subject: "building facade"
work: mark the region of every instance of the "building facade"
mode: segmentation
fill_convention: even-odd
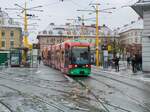
[[[47,28],[46,30],[40,31],[37,37],[37,39],[39,40],[40,48],[41,52],[45,46],[46,48],[47,46],[57,44],[65,41],[66,40],[70,39],[83,38],[88,39],[89,43],[95,44],[96,32],[95,34],[96,30],[95,25],[86,25],[82,26],[78,25],[72,25],[68,24],[64,25],[56,25],[53,23],[51,23]],[[99,38],[101,46],[103,44],[107,45],[108,44],[112,44],[112,42],[120,35],[115,35],[113,31],[106,26],[104,25],[100,27],[99,28]]]
[[[17,48],[21,47],[22,43],[21,45],[22,41],[22,37],[20,36],[22,36],[21,32],[21,28],[17,28],[5,27],[0,27],[0,49],[3,50],[9,50],[11,48]]]
[[[150,20],[149,22],[150,18],[150,0],[139,0],[138,2],[131,6],[137,13],[137,15],[138,13],[140,17],[143,18],[144,23],[143,21],[144,28],[142,36],[142,59],[143,71],[148,72],[150,72],[150,43],[149,45],[150,41]]]
[[[8,14],[0,9],[0,50],[9,50],[11,48],[16,48],[21,47],[22,43],[22,29],[17,22],[16,22],[11,18],[8,16]]]
[[[120,46],[120,50],[123,56],[123,58],[127,58],[127,56],[131,56],[137,54],[141,55],[142,53],[142,42],[143,26],[143,20],[141,19],[136,20],[138,21],[133,21],[129,24],[125,25],[121,28],[118,28],[118,33],[120,36],[118,39],[120,45],[118,46]]]

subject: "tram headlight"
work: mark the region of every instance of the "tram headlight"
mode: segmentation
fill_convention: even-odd
[[[87,64],[86,67],[89,67]]]
[[[77,65],[74,66],[77,67]]]

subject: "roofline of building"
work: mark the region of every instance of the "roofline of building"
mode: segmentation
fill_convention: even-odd
[[[7,26],[0,26],[0,28],[15,28],[22,29],[22,28],[18,26],[19,27],[15,26],[17,27]]]
[[[78,36],[80,35],[37,35],[37,39],[39,39],[39,37],[63,37],[61,38],[66,37],[80,37],[82,35]],[[101,37],[110,37],[108,36],[112,37],[120,37],[120,35],[109,35],[105,36],[107,35],[103,36],[105,35],[99,35],[99,39]],[[95,38],[97,36],[95,35],[91,35],[93,36],[88,35],[84,35],[84,37],[91,37]]]
[[[150,2],[142,2],[144,3],[140,2],[138,2],[133,5],[135,6],[150,6]]]
[[[134,28],[127,30],[120,33],[119,34],[131,31],[132,30],[145,30],[142,28]]]

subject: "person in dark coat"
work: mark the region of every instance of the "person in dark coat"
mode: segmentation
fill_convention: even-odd
[[[127,67],[129,68],[130,67],[130,63],[131,59],[130,57],[127,57]]]
[[[142,57],[143,56],[139,55],[138,60],[138,70],[141,71],[142,71]]]
[[[117,57],[116,56],[114,60],[116,72],[119,72],[119,58]]]
[[[134,74],[136,71],[136,59],[134,54],[131,59],[132,65],[132,70]]]
[[[140,56],[140,66],[142,72],[142,56]]]
[[[41,56],[38,56],[39,65],[41,62]]]

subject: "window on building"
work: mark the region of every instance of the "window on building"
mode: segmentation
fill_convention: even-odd
[[[58,34],[61,35],[64,33],[62,31],[58,31]]]
[[[5,32],[3,30],[2,32],[2,36],[5,36]]]
[[[53,31],[49,31],[50,36],[52,33],[53,35]]]
[[[10,39],[13,40],[14,38],[14,32],[12,30],[10,33]]]
[[[138,34],[136,30],[135,32],[135,36],[139,35]]]
[[[14,35],[14,32],[12,30],[10,34],[13,38]]]
[[[2,39],[5,39],[5,32],[3,30],[1,34],[2,35]]]
[[[137,43],[138,39],[136,37],[135,39],[135,43]]]
[[[2,47],[5,47],[5,41],[2,41]]]
[[[44,32],[43,30],[43,34],[47,34],[47,33],[46,29]]]
[[[49,39],[47,39],[47,44],[49,44]]]
[[[14,46],[14,41],[10,41],[10,45],[12,49]]]

